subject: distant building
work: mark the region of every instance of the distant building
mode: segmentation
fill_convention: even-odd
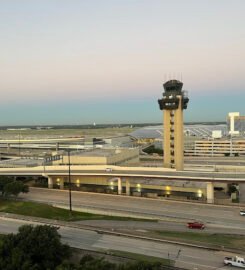
[[[244,136],[245,134],[245,116],[240,116],[240,113],[238,112],[232,112],[228,114],[227,121],[227,125],[229,132],[230,135],[232,136],[237,135]]]
[[[120,165],[118,166],[125,165],[138,165],[139,163],[139,149],[137,148],[119,148],[115,149],[94,149],[81,152],[71,152],[70,159],[70,163],[73,165]],[[66,152],[61,159],[53,162],[53,165],[61,165],[68,164],[68,157]]]
[[[213,130],[212,133],[212,137],[213,139],[217,139],[222,138],[222,130]]]
[[[132,147],[134,145],[134,141],[131,136],[125,135],[127,136],[116,136],[103,138],[103,140],[104,142],[112,147]]]
[[[215,139],[211,140],[199,140],[195,141],[194,145],[194,149],[185,149],[185,155],[204,156],[244,156],[245,154],[245,140],[243,139],[229,139],[223,140],[225,139],[220,139],[216,140]]]

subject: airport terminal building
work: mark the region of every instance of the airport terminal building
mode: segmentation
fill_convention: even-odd
[[[240,116],[240,113],[238,112],[231,112],[233,113],[229,113],[227,119],[227,125],[229,132],[230,135],[233,136],[245,136],[245,116]]]

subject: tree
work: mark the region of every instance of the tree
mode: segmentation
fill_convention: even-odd
[[[117,269],[116,265],[107,261],[102,257],[98,258],[95,258],[90,255],[85,255],[80,261],[80,265],[78,269],[81,270],[92,270],[96,269],[103,270],[115,270]]]
[[[132,263],[128,263],[124,265],[118,267],[118,270],[156,270],[165,269],[161,266],[163,265],[159,262],[154,262],[138,261],[139,262]]]
[[[7,196],[13,195],[17,197],[21,192],[24,193],[28,193],[29,191],[29,186],[20,181],[14,181],[9,183],[8,183],[4,185],[3,192],[4,195]]]
[[[56,268],[56,270],[157,270],[164,269],[162,264],[159,262],[152,262],[140,261],[122,264],[117,264],[106,261],[103,257],[97,258],[94,257],[88,254],[89,255],[84,255],[80,261],[80,265],[76,266],[74,264],[68,263],[64,263]]]
[[[4,189],[5,185],[14,181],[12,177],[4,176],[0,176],[0,191],[2,194],[3,196],[4,192]]]
[[[52,270],[62,263],[64,259],[71,257],[71,252],[69,246],[62,244],[60,240],[61,237],[57,231],[56,227],[45,225],[31,226],[33,225],[24,225],[19,228],[18,234],[10,234],[3,237],[3,241],[0,245],[0,269],[11,270],[39,270],[48,269]]]
[[[228,194],[231,195],[232,193],[236,193],[237,192],[237,188],[236,185],[232,184],[233,185],[229,185],[228,188]]]

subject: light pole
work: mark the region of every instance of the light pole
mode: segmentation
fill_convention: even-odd
[[[18,147],[19,153],[19,157],[20,155],[20,132],[18,135],[19,143]]]
[[[71,190],[71,176],[70,161],[70,149],[68,149],[68,173],[69,189],[69,206],[70,214],[72,214],[72,205]]]

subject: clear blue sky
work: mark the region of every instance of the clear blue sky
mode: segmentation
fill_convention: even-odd
[[[185,121],[224,121],[229,111],[238,111],[245,116],[245,0],[239,0],[140,0],[86,0],[22,0],[0,0],[0,89],[1,93],[0,106],[0,125],[55,124],[123,123],[132,122],[161,122],[162,114],[158,108],[157,99],[162,97],[162,84],[167,78],[183,78],[184,88],[188,90],[190,99],[189,107],[185,112]]]

